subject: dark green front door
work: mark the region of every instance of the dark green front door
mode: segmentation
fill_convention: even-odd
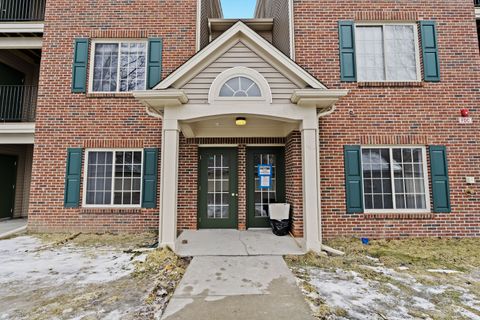
[[[0,155],[0,218],[8,218],[13,216],[15,194],[16,178],[16,172],[17,158],[13,156]]]
[[[236,149],[228,148],[201,148],[199,151],[199,169],[198,224],[199,228],[237,228],[237,209],[238,205],[237,176],[237,153]]]
[[[267,148],[261,147],[247,148],[247,228],[253,228],[270,227],[269,221],[268,206],[271,203],[285,203],[285,174],[284,147],[273,147]],[[260,179],[258,173],[258,165],[272,165],[271,187],[267,188],[260,188]]]

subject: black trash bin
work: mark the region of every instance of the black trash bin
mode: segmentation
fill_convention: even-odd
[[[279,236],[283,236],[287,235],[290,231],[290,227],[291,223],[290,219],[279,220],[271,219],[270,218],[270,223],[272,228],[272,232],[276,235]]]
[[[273,233],[278,236],[284,236],[289,234],[291,225],[290,212],[290,204],[284,203],[278,203],[274,204],[270,204],[269,209],[270,223]]]

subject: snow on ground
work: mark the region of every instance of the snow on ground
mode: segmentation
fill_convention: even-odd
[[[144,260],[146,256],[125,252],[120,249],[106,246],[84,247],[68,243],[60,245],[49,245],[32,236],[22,236],[0,241],[0,320],[14,319],[152,319],[153,306],[144,304],[146,299],[154,288],[155,282],[147,277],[140,279],[134,278],[135,261]]]
[[[297,278],[297,282],[302,290],[314,313],[319,319],[326,320],[346,319],[351,320],[386,320],[432,319],[451,320],[480,320],[480,267],[476,251],[466,248],[462,254],[451,250],[457,243],[453,240],[410,240],[407,244],[399,241],[393,243],[381,242],[372,247],[359,247],[352,241],[341,242],[347,252],[344,256],[334,257],[309,253],[302,257],[291,256],[286,258],[287,263]],[[418,253],[417,243],[420,246],[424,244],[438,251],[434,253]],[[475,240],[459,240],[458,244],[466,244],[476,249]],[[369,251],[376,253],[380,259],[367,256]]]

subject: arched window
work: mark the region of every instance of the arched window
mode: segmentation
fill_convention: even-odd
[[[262,95],[261,91],[259,87],[255,82],[248,78],[241,76],[236,77],[232,78],[225,82],[222,87],[219,94],[220,97],[261,97]]]

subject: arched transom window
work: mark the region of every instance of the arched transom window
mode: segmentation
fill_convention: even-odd
[[[254,81],[246,77],[240,76],[232,78],[225,82],[222,87],[219,94],[220,97],[261,97],[262,95],[260,88]]]

